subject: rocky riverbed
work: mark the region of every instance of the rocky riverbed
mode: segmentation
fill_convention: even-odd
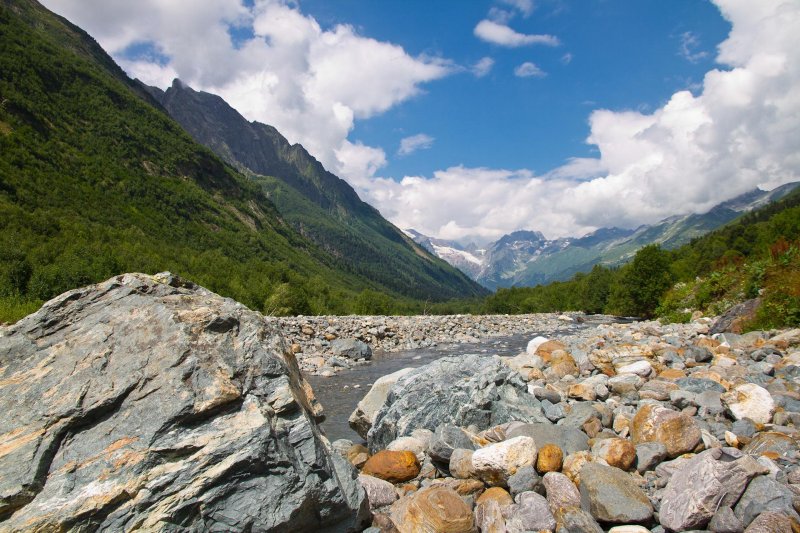
[[[374,516],[370,533],[428,531],[675,532],[679,531],[750,532],[800,531],[800,432],[800,330],[710,335],[710,319],[700,318],[689,325],[663,325],[657,322],[603,325],[555,338],[533,338],[523,354],[506,358],[474,355],[444,358],[417,369],[402,370],[378,380],[351,416],[351,425],[366,439],[366,445],[340,439],[331,446],[357,467]]]
[[[559,314],[545,314],[511,315],[381,316],[348,316],[282,317],[272,318],[283,333],[302,370],[308,374],[331,375],[368,361],[374,351],[390,352],[433,347],[440,344],[461,343],[476,343],[489,338],[510,336],[522,334],[553,334],[568,325],[589,321],[594,324],[610,323],[618,319],[602,315],[587,316],[579,313]]]

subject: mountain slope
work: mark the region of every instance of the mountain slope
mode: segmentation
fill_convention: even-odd
[[[349,184],[328,171],[299,144],[291,145],[274,127],[256,122],[249,122],[218,96],[193,90],[176,79],[166,92],[153,87],[147,89],[163,106],[197,141],[211,149],[230,164],[256,180],[275,204],[283,217],[296,229],[334,257],[338,267],[366,277],[401,294],[418,298],[442,299],[483,294],[484,290],[461,272],[424,250],[382,217],[376,209],[361,200]]]
[[[260,186],[222,162],[218,157],[192,139],[140,86],[131,81],[86,33],[31,0],[0,0],[0,263],[0,308],[14,302],[39,302],[63,291],[126,271],[175,271],[213,290],[264,311],[353,313],[353,297],[364,288],[386,292],[388,288],[364,275],[341,268],[341,261],[287,225]],[[434,282],[412,280],[419,292],[442,297],[445,293]]]
[[[581,238],[567,238],[548,240],[539,232],[525,231],[514,232],[489,245],[478,266],[471,264],[465,271],[484,286],[492,290],[503,287],[520,286],[532,286],[567,280],[577,273],[589,271],[595,265],[617,266],[629,261],[639,249],[648,244],[657,244],[666,249],[677,248],[697,238],[738,218],[743,214],[781,199],[797,187],[798,183],[790,183],[768,191],[756,189],[720,204],[705,213],[670,217],[652,225],[645,225],[633,230],[617,228],[602,228]],[[437,240],[417,233],[414,240],[421,243]],[[460,268],[459,258],[453,259],[452,255],[440,255]],[[450,246],[458,247],[457,242]]]

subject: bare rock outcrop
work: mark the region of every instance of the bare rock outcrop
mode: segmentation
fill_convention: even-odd
[[[307,390],[295,360],[277,331],[258,314],[237,303],[166,273],[157,275],[127,274],[93,286],[67,292],[45,304],[42,309],[0,332],[0,531],[82,530],[87,531],[169,530],[238,531],[350,530],[359,528],[369,511],[354,469],[321,438]]]

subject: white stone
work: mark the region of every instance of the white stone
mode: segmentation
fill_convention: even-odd
[[[610,528],[608,533],[650,533],[650,530],[642,526],[636,525],[622,525]]]
[[[748,418],[757,423],[764,424],[770,423],[775,410],[775,404],[769,392],[764,388],[752,383],[744,383],[722,395],[722,402],[737,420]]]
[[[652,372],[652,365],[647,361],[641,360],[623,366],[617,369],[617,374],[634,374],[643,377],[649,376]]]
[[[418,439],[412,436],[406,436],[395,439],[386,446],[386,450],[395,451],[410,451],[416,455],[420,462],[424,459],[425,445]]]
[[[538,347],[548,341],[549,339],[541,336],[537,336],[528,343],[525,351],[529,354],[534,355]]]
[[[379,410],[383,405],[392,386],[402,377],[414,370],[413,368],[405,368],[390,374],[382,377],[375,381],[370,390],[358,404],[349,419],[350,426],[363,438],[367,439],[367,433],[371,427]]]
[[[522,467],[535,465],[538,451],[535,441],[531,437],[521,436],[487,446],[475,451],[472,457],[472,466],[475,476],[492,486],[506,486],[509,477],[516,473]]]

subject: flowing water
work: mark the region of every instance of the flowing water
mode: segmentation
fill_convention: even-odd
[[[507,356],[514,356],[524,351],[529,340],[537,336],[537,332],[512,336],[488,338],[478,343],[452,344],[441,345],[434,347],[392,352],[384,352],[376,351],[369,363],[342,371],[330,377],[306,376],[323,408],[326,417],[321,426],[331,441],[343,438],[358,442],[364,440],[348,426],[348,419],[358,403],[366,394],[375,380],[383,376],[404,368],[422,366],[445,356],[475,354]],[[588,320],[584,323],[573,323],[565,325],[557,331],[542,332],[542,336],[552,338],[573,333],[577,330],[596,325],[601,322],[608,323],[608,318]]]

